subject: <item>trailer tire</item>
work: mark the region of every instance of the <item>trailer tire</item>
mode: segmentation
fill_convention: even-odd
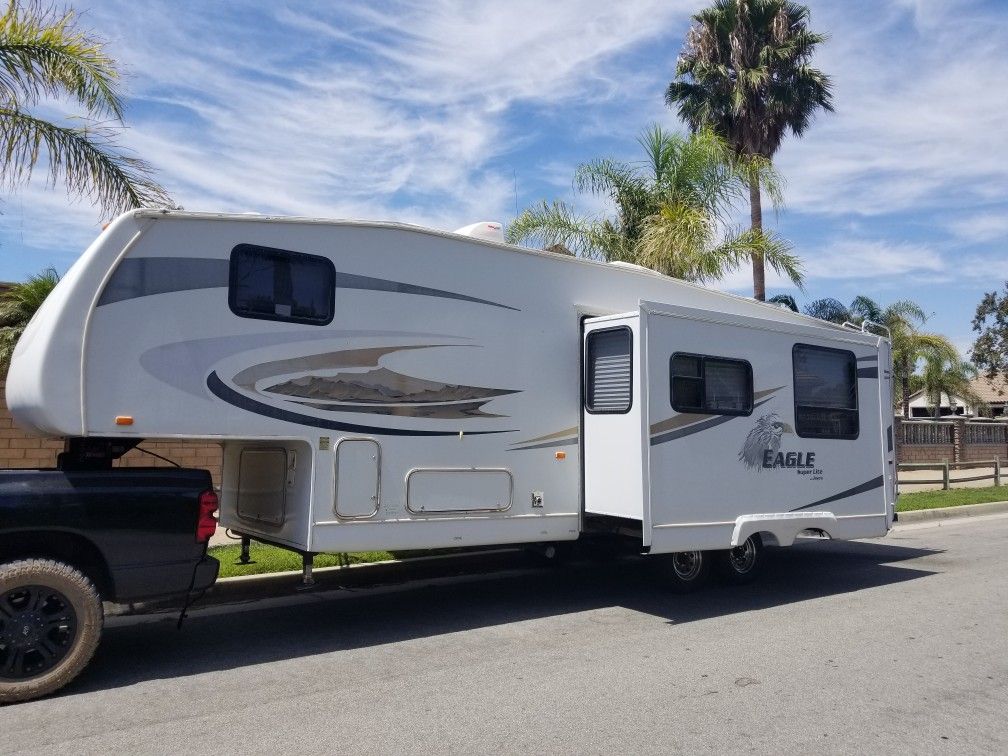
[[[675,591],[684,593],[696,590],[706,584],[709,578],[710,568],[709,552],[701,551],[686,551],[667,554],[659,556],[662,575],[668,585]]]
[[[31,700],[54,692],[74,679],[90,661],[99,643],[104,620],[101,599],[92,581],[77,569],[65,563],[47,559],[25,559],[0,565],[0,704]]]
[[[716,562],[719,574],[727,581],[736,584],[748,584],[754,581],[758,576],[763,563],[763,555],[764,549],[761,536],[757,533],[752,535],[740,545],[732,549],[717,552]]]

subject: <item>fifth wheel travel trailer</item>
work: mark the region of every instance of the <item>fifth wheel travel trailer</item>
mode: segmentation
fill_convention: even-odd
[[[455,234],[390,223],[138,210],[121,216],[84,252],[45,302],[17,345],[7,383],[7,401],[18,424],[37,433],[70,438],[62,465],[111,465],[111,457],[144,438],[197,438],[222,442],[221,524],[248,537],[305,553],[562,543],[598,529],[635,533],[642,553],[674,555],[674,574],[687,581],[713,551],[743,574],[760,544],[790,545],[800,534],[843,539],[884,536],[895,518],[890,342],[866,328],[839,327],[761,302],[701,288],[630,264],[609,264],[504,244],[497,224],[477,224]]]

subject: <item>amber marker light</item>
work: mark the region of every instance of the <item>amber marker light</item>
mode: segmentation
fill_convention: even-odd
[[[126,426],[132,425],[134,421],[132,416],[115,416],[115,425]]]
[[[567,456],[565,451],[556,451],[555,454],[555,458],[562,461],[562,460],[566,459],[566,455]]]

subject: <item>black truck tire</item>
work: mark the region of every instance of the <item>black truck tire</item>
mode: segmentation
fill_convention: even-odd
[[[732,549],[717,552],[716,562],[719,573],[728,582],[741,585],[752,583],[759,575],[763,562],[763,544],[760,534],[753,534],[743,543]]]
[[[710,568],[710,552],[696,550],[691,551],[662,554],[650,558],[655,560],[660,574],[666,585],[674,591],[680,593],[688,593],[699,589],[706,585],[709,578]]]
[[[54,692],[75,678],[91,660],[99,642],[104,620],[101,599],[92,581],[73,566],[49,559],[24,559],[0,565],[0,703],[10,703],[34,699]]]

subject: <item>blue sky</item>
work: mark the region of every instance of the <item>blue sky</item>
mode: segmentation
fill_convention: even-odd
[[[662,99],[692,13],[705,3],[682,0],[451,2],[197,2],[82,0],[74,4],[127,70],[128,127],[120,142],[156,166],[159,179],[185,209],[402,220],[448,230],[479,220],[511,220],[518,208],[543,199],[570,199],[584,212],[605,212],[602,202],[572,195],[570,179],[578,162],[601,156],[637,160],[636,136],[649,122],[681,127]],[[983,292],[1004,286],[1008,269],[1008,3],[955,0],[810,0],[813,28],[831,35],[815,62],[835,80],[836,113],[821,115],[803,140],[788,139],[776,160],[787,182],[785,211],[770,221],[805,261],[809,281],[804,295],[771,278],[770,292],[794,292],[799,302],[826,295],[847,301],[860,292],[884,302],[910,296],[934,313],[929,325],[968,349],[972,313]],[[0,218],[0,280],[18,280],[50,264],[63,272],[95,236],[102,220],[93,207],[37,182],[4,195]],[[751,294],[750,272],[742,269],[719,287]],[[71,112],[59,103],[48,103],[44,111],[54,116]]]

